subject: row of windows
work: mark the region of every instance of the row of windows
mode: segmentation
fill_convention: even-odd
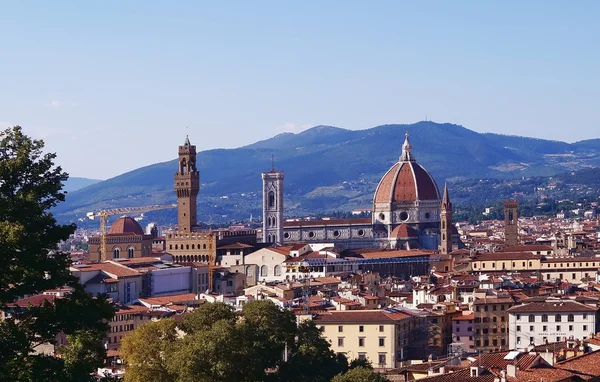
[[[481,268],[486,268],[486,262],[482,262],[481,264]],[[505,269],[506,267],[506,263],[503,262],[502,265],[502,269]],[[526,266],[526,262],[524,260],[522,263],[522,267],[524,267]],[[496,264],[494,261],[492,264],[492,268],[496,268]],[[512,262],[512,266],[513,268],[516,267],[516,262]],[[473,268],[477,268],[477,264],[479,263],[473,263]],[[528,264],[529,267],[533,267],[533,265],[531,261]]]
[[[572,273],[572,280],[577,280],[576,273]],[[546,279],[549,280],[551,279],[551,274],[549,273],[547,274],[546,275]],[[563,275],[564,274],[560,273],[558,278],[561,280],[563,280]],[[589,277],[589,273],[585,273],[584,276],[585,278]]]
[[[505,309],[505,305],[503,304],[500,305],[490,304],[492,306],[491,310],[494,311],[498,310],[499,311],[504,311]],[[490,305],[483,305],[482,307],[478,306],[477,305],[475,309],[477,312],[482,311],[486,311],[486,313],[489,309],[488,306]]]
[[[482,341],[478,339],[476,340],[475,341],[475,346],[479,347],[482,346],[482,342],[483,344],[483,346],[486,347],[490,346],[490,341],[489,339],[485,339]],[[492,342],[492,346],[498,346],[499,342],[501,346],[505,346],[506,344],[506,339],[500,339],[500,341],[497,340],[499,339],[492,339],[491,344]]]
[[[521,336],[516,338],[516,343],[518,344],[522,344]],[[534,344],[534,337],[529,337],[529,344]],[[556,342],[560,342],[562,340],[560,336],[557,336],[556,338]],[[549,339],[547,337],[543,337],[543,340],[546,341]],[[583,340],[587,339],[587,336],[583,336]]]
[[[474,319],[475,323],[486,323],[490,322],[490,321],[489,317],[485,317],[481,318],[479,317],[477,317]],[[493,316],[491,322],[498,322],[498,318],[497,316]],[[505,322],[505,317],[503,316],[500,317],[500,322]]]
[[[562,320],[562,315],[558,314],[557,313],[554,317],[554,322],[561,322]],[[528,317],[528,321],[531,322],[536,322],[536,316],[532,314],[531,313]],[[541,322],[548,322],[549,317],[546,313],[541,316]],[[574,322],[574,315],[572,314],[568,314],[567,318],[567,322]],[[517,314],[516,318],[517,320],[521,320],[521,315]],[[583,319],[586,320],[588,315],[584,313],[583,315]]]
[[[121,249],[117,247],[113,249],[113,258],[115,259],[119,259],[121,250]],[[134,258],[135,248],[131,247],[127,249],[127,257],[130,258]]]
[[[267,277],[269,272],[269,268],[267,265],[263,265],[260,269],[260,276],[263,277]],[[273,276],[281,276],[282,272],[281,267],[280,265],[276,265],[274,268],[274,271]]]
[[[113,333],[117,332],[130,331],[134,330],[134,324],[127,324],[125,325],[119,325],[118,327],[115,325],[110,328],[110,332]]]
[[[379,331],[380,332],[384,332],[384,325],[379,325],[378,329]],[[339,325],[338,328],[338,332],[343,332],[344,330],[342,329],[344,329],[343,325]],[[364,332],[364,325],[360,325],[359,328],[359,332]],[[325,327],[321,327],[323,331],[324,328]],[[406,327],[406,324],[405,325]]]
[[[361,347],[365,347],[366,337],[359,337],[358,340],[358,346]],[[344,347],[344,343],[345,337],[338,337],[338,347]],[[379,347],[384,347],[385,345],[385,337],[380,337],[378,340]]]
[[[170,250],[176,249],[175,250],[181,249],[181,250],[185,249],[188,250],[192,249],[192,250],[196,249],[196,245],[195,244],[191,244],[191,248],[190,249],[190,244],[186,244],[184,249],[184,245],[182,243],[181,245],[175,244],[176,245],[170,244],[169,247]],[[207,245],[205,244],[198,244],[197,247],[197,249],[207,249]]]
[[[554,268],[557,268],[557,264],[562,268],[562,267],[571,268],[571,263],[562,263],[554,263]],[[577,263],[575,261],[572,265],[572,267],[577,267]],[[596,267],[596,263],[594,262],[590,263],[592,264],[591,267]],[[585,267],[589,267],[590,262],[586,262],[585,265]],[[583,263],[581,261],[579,264],[579,267],[583,267]],[[550,262],[549,264],[548,262],[547,267],[550,268],[551,266]],[[600,262],[598,265],[600,266]]]
[[[542,331],[540,332],[547,332],[548,330],[548,326],[544,325],[543,327],[542,325]],[[568,325],[568,330],[570,331],[574,331],[574,325]],[[529,327],[530,332],[534,332],[534,327],[535,326],[531,325]],[[556,325],[556,331],[561,331],[561,325]],[[583,331],[585,332],[587,331],[588,327],[587,325],[583,325]],[[516,329],[517,333],[521,331],[521,326],[517,326]]]
[[[478,335],[482,333],[484,334],[488,334],[490,329],[486,328],[481,329],[481,333],[479,328],[478,328],[475,330],[475,334]],[[498,333],[498,328],[492,328],[491,331],[494,334]],[[500,333],[505,333],[505,328],[500,328]]]

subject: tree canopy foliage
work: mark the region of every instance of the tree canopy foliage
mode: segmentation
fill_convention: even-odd
[[[76,278],[69,273],[69,255],[57,251],[57,243],[68,238],[74,231],[75,225],[59,225],[48,210],[66,198],[61,186],[68,176],[60,167],[54,165],[55,153],[43,153],[44,141],[31,139],[23,133],[21,127],[17,126],[0,132],[0,307],[8,316],[0,324],[0,381],[85,381],[96,368],[103,365],[105,350],[100,344],[108,328],[107,320],[113,317],[114,308],[102,297],[95,298],[86,293]],[[21,307],[9,306],[16,300],[25,296],[39,294],[46,290],[69,287],[73,291],[65,297],[56,299],[51,303],[47,301],[38,306]],[[60,358],[36,352],[42,344],[55,344],[59,333],[67,336],[70,344],[61,348],[64,356]]]
[[[228,305],[221,303],[205,304],[185,316],[183,322],[178,325],[180,335],[173,337],[176,330],[172,321],[165,327],[158,322],[146,324],[125,338],[121,350],[122,357],[127,367],[125,382],[134,382],[148,380],[175,381],[251,381],[328,382],[336,375],[347,371],[348,365],[345,357],[337,357],[312,321],[296,324],[296,317],[292,312],[280,309],[269,300],[248,302],[237,315]],[[165,340],[166,328],[170,334]]]

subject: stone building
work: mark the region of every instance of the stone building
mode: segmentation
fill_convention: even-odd
[[[399,160],[383,175],[374,194],[371,218],[305,220],[283,221],[283,244],[310,243],[327,243],[348,249],[359,248],[368,248],[413,249],[417,248],[438,250],[443,235],[444,239],[443,251],[449,252],[453,249],[452,241],[460,244],[457,233],[452,225],[452,209],[447,188],[445,190],[446,204],[443,210],[444,222],[441,221],[442,211],[442,196],[434,179],[416,160],[407,133]],[[272,223],[278,224],[280,214],[274,222],[272,212],[267,209],[271,201],[281,215],[283,209],[283,196],[279,197],[275,191],[283,188],[283,174],[276,172],[263,173],[263,184],[271,184],[276,180],[281,183],[280,187],[271,188],[263,186],[263,199],[265,204],[263,230],[260,237],[266,242],[275,242],[273,233],[276,228]],[[445,236],[441,233],[441,224],[445,224],[444,228]]]
[[[283,243],[283,184],[284,174],[274,169],[262,174],[263,186],[263,233],[262,238],[264,243],[274,243],[280,245]]]
[[[101,258],[100,236],[90,237],[89,242],[89,246],[90,260],[97,261],[104,261],[123,258],[136,258],[150,256],[152,255],[152,235],[145,234],[142,228],[137,221],[129,217],[121,217],[111,225],[106,237],[106,251],[105,258]]]
[[[200,187],[200,175],[196,165],[196,148],[186,135],[184,145],[178,147],[178,170],[174,175],[174,188],[177,196],[178,206],[178,226],[176,231],[165,232],[165,246],[167,253],[171,254],[174,262],[183,262],[216,263],[218,247],[230,244],[239,243],[252,245],[256,243],[256,230],[233,230],[221,229],[217,230],[201,229],[197,224],[197,197]]]

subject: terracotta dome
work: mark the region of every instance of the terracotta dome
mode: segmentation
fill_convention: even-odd
[[[128,217],[122,217],[112,224],[108,233],[110,235],[138,235],[143,236],[144,232],[142,228],[137,221],[132,218]]]
[[[393,165],[383,177],[380,182],[375,193],[374,202],[377,203],[413,202],[427,200],[437,200],[441,199],[438,187],[432,176],[420,165],[415,160],[412,154],[412,148],[407,136],[402,148],[402,155],[397,163]]]
[[[407,224],[401,224],[395,228],[390,235],[390,238],[399,239],[405,239],[418,238],[418,232]]]

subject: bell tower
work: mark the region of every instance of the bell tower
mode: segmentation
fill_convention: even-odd
[[[447,185],[445,183],[443,198],[440,212],[441,242],[441,247],[440,249],[442,254],[447,254],[451,252],[453,248],[453,242],[452,238],[453,234],[452,229],[452,204],[450,201]]]
[[[283,244],[283,187],[284,173],[274,169],[270,171],[262,173],[263,187],[263,232],[262,236],[263,243],[268,243]]]
[[[506,200],[504,203],[504,211],[505,233],[505,244],[508,246],[515,246],[519,244],[518,241],[518,200]]]
[[[181,233],[191,232],[197,224],[197,217],[196,213],[197,207],[197,196],[200,188],[199,173],[196,167],[196,147],[190,143],[187,135],[184,144],[178,148],[178,158],[179,156],[178,171],[174,176],[174,186],[178,202],[178,231]]]

